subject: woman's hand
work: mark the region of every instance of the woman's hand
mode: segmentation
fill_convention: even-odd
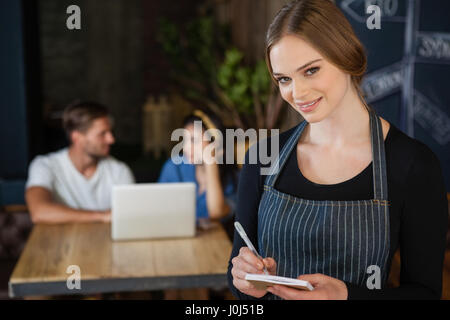
[[[298,279],[302,280],[309,281],[314,288],[314,291],[300,290],[281,285],[275,285],[269,288],[268,291],[286,300],[346,300],[348,296],[347,285],[341,280],[317,273],[318,274],[311,274],[299,276]]]
[[[265,266],[270,275],[276,275],[276,263],[274,259],[270,258],[266,258],[262,261],[253,254],[248,247],[242,247],[240,250],[239,255],[233,258],[232,261],[233,267],[231,271],[233,278],[233,285],[240,291],[245,294],[258,298],[260,298],[266,294],[268,290],[259,290],[254,287],[253,284],[244,279],[247,273],[259,274],[263,274],[263,267]]]
[[[203,164],[208,165],[216,165],[220,163],[224,163],[226,159],[222,158],[224,157],[224,150],[223,146],[216,141],[214,141],[206,144],[202,150],[202,158]],[[208,150],[205,149],[208,148]]]

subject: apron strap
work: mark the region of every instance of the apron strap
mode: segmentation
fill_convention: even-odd
[[[276,160],[275,165],[272,165],[271,169],[268,176],[266,178],[265,184],[270,187],[274,187],[277,178],[285,163],[293,149],[294,149],[303,130],[307,124],[307,123],[304,119],[297,127],[282,149],[279,155]]]
[[[381,121],[372,108],[371,107],[369,112],[370,118],[370,123],[372,144],[373,166],[373,179],[374,199],[379,200],[388,200],[387,178],[386,169],[385,148],[382,129]]]

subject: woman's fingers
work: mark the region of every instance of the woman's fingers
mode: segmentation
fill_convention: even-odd
[[[240,250],[239,256],[247,262],[247,263],[260,270],[262,270],[264,266],[262,261],[254,254],[251,251],[248,247],[242,247]]]
[[[245,291],[254,290],[255,288],[252,283],[251,283],[248,281],[236,278],[234,278],[233,281],[233,285],[237,288],[242,291]]]
[[[311,285],[315,287],[316,286],[322,283],[326,282],[327,278],[328,277],[322,274],[317,273],[315,274],[307,274],[301,275],[297,278],[300,280],[302,280],[310,282]]]
[[[308,299],[312,299],[313,292],[295,289],[280,285],[276,285],[274,286],[269,288],[268,291],[280,297],[285,300],[297,300]]]
[[[277,265],[274,259],[272,258],[266,258],[263,260],[265,265],[267,269],[270,274],[276,274],[276,269]]]
[[[258,298],[264,296],[268,291],[264,289],[256,289],[252,283],[244,279],[248,273],[253,273],[262,274],[265,266],[271,274],[276,274],[276,263],[274,259],[270,258],[262,259],[262,260],[252,253],[250,249],[246,247],[242,247],[240,250],[239,255],[232,259],[233,268],[231,269],[231,273],[233,277],[233,285],[239,290],[244,293]]]
[[[256,273],[254,272],[250,272],[246,271],[243,269],[238,267],[234,267],[231,271],[232,274],[234,278],[245,279],[245,276],[249,273]]]
[[[251,251],[248,247],[242,247],[237,257],[243,260],[248,265],[246,271],[249,273],[258,273],[263,272],[265,266],[270,274],[276,274],[276,270],[277,266],[276,261],[272,258],[266,258],[262,260],[255,255]],[[251,270],[248,266],[252,266]]]
[[[261,270],[256,268],[256,267],[249,263],[241,257],[239,256],[232,259],[234,260],[232,261],[233,265],[233,269],[236,269],[241,271],[245,273],[243,278],[245,278],[245,274],[248,273],[258,273],[262,272]]]
[[[257,269],[246,261],[241,255],[240,255],[232,259],[233,267],[231,270],[231,273],[233,277],[233,284],[237,289],[246,294],[251,295],[255,297],[259,297],[263,296],[266,292],[265,290],[257,290],[252,283],[246,280],[245,279],[246,274],[251,273],[262,273],[262,271]]]

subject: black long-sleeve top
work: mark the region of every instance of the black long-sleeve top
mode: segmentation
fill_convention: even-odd
[[[391,204],[389,209],[390,221],[390,248],[388,265],[390,266],[395,252],[400,247],[401,265],[400,286],[396,288],[386,288],[372,290],[346,282],[348,293],[348,299],[440,299],[442,290],[442,274],[448,218],[446,192],[440,162],[434,153],[423,143],[406,135],[391,123],[385,142],[388,189],[388,199]],[[275,189],[300,198],[315,200],[369,200],[374,198],[373,189],[372,162],[367,168],[351,179],[335,185],[320,185],[307,180],[298,169],[296,149],[291,153],[275,184]],[[238,190],[238,201],[235,219],[240,222],[246,231],[249,238],[258,250],[257,232],[258,216],[258,209],[266,176],[260,174],[261,165],[259,159],[256,164],[249,164],[249,152],[247,152],[244,165],[240,174]],[[233,286],[231,273],[232,265],[231,260],[239,254],[239,249],[246,244],[235,232],[233,247],[228,269],[228,280],[231,290],[236,297],[242,299],[255,299],[244,294]],[[281,150],[295,129],[295,127],[279,135],[279,150]],[[269,151],[271,144],[268,140],[267,144]]]

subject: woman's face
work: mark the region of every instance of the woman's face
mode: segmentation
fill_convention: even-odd
[[[287,35],[282,37],[280,41],[273,46],[270,52],[270,59],[274,77],[278,82],[282,98],[286,101],[310,123],[319,122],[329,115],[340,106],[351,86],[351,79],[349,75],[345,73],[329,62],[316,50],[305,41],[296,36],[291,35]]]
[[[202,157],[203,149],[210,143],[202,138],[204,132],[201,126],[194,126],[194,124],[187,124],[184,129],[186,129],[185,134],[183,138],[183,154],[186,159],[192,164],[197,164],[202,162]]]

